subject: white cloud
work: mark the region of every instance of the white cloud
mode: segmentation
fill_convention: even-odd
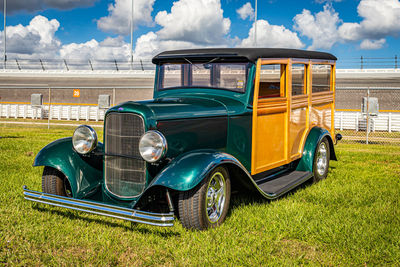
[[[61,58],[66,59],[85,59],[108,60],[112,60],[114,59],[127,61],[129,59],[130,49],[130,45],[124,41],[122,36],[114,38],[108,37],[103,42],[99,42],[94,39],[84,43],[74,43],[63,45],[60,50],[60,54]]]
[[[297,35],[297,33],[291,31],[283,26],[271,25],[265,20],[257,20],[257,46],[260,47],[286,48],[301,48],[305,46],[300,40]],[[242,40],[240,47],[254,47],[255,24],[253,22],[253,25],[249,32],[248,38]]]
[[[372,50],[381,49],[386,42],[386,41],[383,37],[382,39],[376,40],[372,40],[366,39],[361,42],[360,47],[361,49],[368,50]]]
[[[309,38],[312,40],[312,44],[308,49],[330,49],[334,44],[340,40],[340,37],[338,31],[338,25],[342,21],[339,19],[339,15],[333,8],[329,3],[324,6],[324,10],[314,15],[313,16],[309,10],[304,9],[301,14],[296,15],[293,20],[295,21],[294,28],[295,30],[300,32],[300,34]]]
[[[248,2],[245,4],[240,8],[236,10],[237,14],[239,15],[242,20],[247,20],[245,19],[249,18],[249,20],[254,20],[255,16],[254,10],[250,2]]]
[[[368,39],[378,41],[387,36],[391,36],[398,37],[400,32],[400,1],[396,0],[361,0],[361,1],[357,8],[359,16],[364,19],[359,23],[344,23],[339,29],[341,37],[346,41],[351,41],[363,39]]]
[[[153,32],[149,32],[145,34],[138,38],[135,46],[134,55],[135,58],[151,58],[158,53],[164,51],[169,50],[184,49],[197,48],[202,46],[191,42],[171,40],[161,40],[157,34]]]
[[[165,11],[160,11],[155,18],[156,23],[163,27],[157,33],[157,34],[161,40],[180,41],[206,45],[220,44],[224,42],[224,37],[229,33],[231,22],[229,18],[224,18],[220,0],[180,0],[173,3],[170,14]]]
[[[34,17],[27,26],[19,25],[7,27],[7,41],[8,53],[10,56],[20,54],[33,57],[46,57],[50,58],[56,56],[60,47],[61,43],[55,36],[55,33],[58,29],[60,25],[56,19],[49,20],[45,17],[39,15]],[[1,37],[1,46],[3,41],[3,37]],[[1,32],[1,36],[5,33]]]
[[[105,32],[109,32],[123,35],[127,35],[130,33],[131,9],[131,0],[115,0],[115,4],[110,4],[108,8],[108,16],[100,18],[97,22],[98,28]],[[138,24],[143,25],[152,25],[153,22],[151,14],[153,10],[153,5],[155,0],[134,0],[134,27],[136,28]]]
[[[24,0],[13,0],[11,1],[7,1],[7,13],[14,13],[20,11],[26,11],[31,12],[38,11],[42,10],[46,8],[67,9],[72,9],[78,7],[84,7],[91,6],[99,0],[28,0],[30,1]],[[0,5],[2,8],[4,4],[4,0],[0,0]]]
[[[151,31],[139,37],[136,42],[134,53],[135,57],[143,58],[145,57],[149,58],[162,51],[176,49],[183,49],[203,47],[221,47],[226,46],[231,41],[228,36],[231,22],[228,18],[224,18],[220,0],[178,0],[180,1],[174,2],[170,12],[164,11],[160,11],[155,18],[155,22],[163,28],[156,32]]]

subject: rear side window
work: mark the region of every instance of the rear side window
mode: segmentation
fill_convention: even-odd
[[[305,90],[305,65],[303,64],[293,64],[292,67],[292,95],[294,96],[299,95],[303,95],[306,93]]]
[[[329,91],[331,90],[330,86],[331,76],[331,65],[313,64],[312,67],[312,93],[315,93]]]
[[[261,68],[260,76],[259,91],[259,98],[263,98],[280,97],[281,87],[281,77],[282,73],[280,64],[270,64],[266,65],[262,65]]]

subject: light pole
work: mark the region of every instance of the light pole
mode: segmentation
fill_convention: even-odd
[[[255,0],[255,20],[254,29],[255,31],[254,36],[254,43],[256,48],[257,46],[257,0]]]
[[[134,23],[133,25],[134,13],[134,0],[132,0],[131,3],[131,21],[130,25],[131,37],[130,54],[131,69],[133,69],[133,31]]]
[[[6,63],[7,59],[6,50],[6,0],[4,0],[4,30],[3,35],[4,41],[3,39],[4,47],[4,69],[6,69]]]

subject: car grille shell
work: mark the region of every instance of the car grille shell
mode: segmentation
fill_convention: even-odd
[[[146,163],[140,155],[138,146],[140,138],[145,133],[145,127],[143,118],[139,115],[131,113],[110,113],[106,116],[105,129],[105,163],[104,165],[105,185],[108,191],[114,195],[121,198],[133,198],[139,196],[145,188],[146,182]]]

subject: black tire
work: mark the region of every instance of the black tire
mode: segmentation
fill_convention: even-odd
[[[179,214],[182,225],[186,228],[200,230],[217,227],[223,223],[226,217],[229,207],[231,191],[231,185],[228,171],[223,167],[217,167],[199,185],[193,189],[188,191],[180,192],[179,197]],[[212,194],[211,192],[219,193],[215,190],[215,186],[218,186],[217,182],[221,181],[224,180],[224,195],[220,196],[217,194]],[[217,208],[213,210],[215,200],[222,203],[214,206],[220,207],[220,213]],[[211,207],[207,207],[207,192],[211,193],[208,199]],[[222,201],[218,200],[223,197]],[[210,211],[214,211],[210,215]]]
[[[318,144],[315,153],[313,163],[313,179],[314,183],[318,182],[326,178],[328,174],[329,168],[330,154],[330,150],[329,143],[326,137],[324,137]]]
[[[71,188],[69,183],[65,176],[61,172],[56,169],[49,167],[45,167],[43,172],[42,179],[42,192],[61,196],[72,197]]]

